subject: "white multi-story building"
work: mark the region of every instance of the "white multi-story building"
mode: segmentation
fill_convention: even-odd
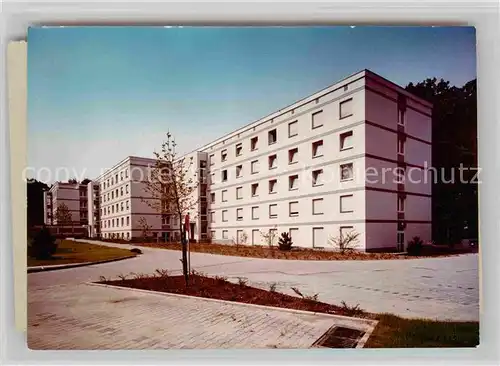
[[[399,86],[368,70],[364,70],[308,97],[218,139],[186,155],[186,162],[192,158],[199,184],[193,198],[196,204],[190,215],[190,238],[194,240],[209,238],[214,242],[227,243],[236,242],[257,245],[264,244],[263,231],[290,232],[295,247],[330,248],[330,237],[338,237],[348,232],[359,233],[358,249],[369,251],[404,250],[408,241],[416,235],[426,241],[431,239],[431,179],[427,167],[431,167],[431,104],[409,93]],[[117,237],[127,239],[141,235],[140,217],[146,218],[154,235],[177,240],[178,219],[160,215],[146,204],[143,178],[149,166],[155,165],[153,159],[128,157],[96,180],[89,191],[99,194],[100,213],[93,220],[100,218],[100,231],[103,238]]]
[[[73,183],[55,182],[48,191],[44,191],[44,223],[47,225],[61,225],[62,223],[58,222],[56,213],[59,206],[63,204],[67,207],[71,215],[71,223],[65,223],[66,225],[70,224],[76,226],[85,226],[88,222],[88,211],[87,190],[87,186],[77,183]]]
[[[415,236],[431,240],[431,181],[425,167],[431,164],[431,104],[407,92],[399,86],[369,71],[364,70],[289,106],[218,139],[197,151],[208,153],[210,179],[208,207],[210,236],[214,242],[241,241],[242,236],[248,237],[248,244],[265,244],[261,232],[273,231],[290,233],[295,246],[315,248],[329,248],[329,239],[353,231],[360,233],[358,248],[367,251],[403,250],[408,240]]]

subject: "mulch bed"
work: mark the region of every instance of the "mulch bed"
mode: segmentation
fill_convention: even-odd
[[[316,301],[309,299],[296,297],[276,292],[259,289],[242,284],[235,284],[228,281],[222,277],[211,278],[195,274],[190,276],[190,282],[189,287],[185,286],[184,276],[170,276],[161,274],[157,276],[145,277],[135,275],[136,278],[115,280],[101,281],[100,283],[130,288],[186,295],[244,303],[277,307],[323,313],[351,316],[353,315],[349,310],[341,307]],[[363,311],[358,311],[358,315],[362,315]]]
[[[329,250],[315,250],[304,248],[294,248],[290,251],[281,251],[277,248],[271,249],[265,246],[238,245],[207,243],[190,243],[190,252],[205,253],[232,256],[272,259],[303,260],[391,260],[412,259],[425,258],[437,256],[450,256],[469,252],[467,251],[451,250],[446,247],[442,250],[438,251],[434,249],[430,251],[426,249],[421,255],[417,256],[394,253],[368,253],[355,251],[348,253],[341,253]],[[172,250],[181,250],[181,243],[134,243],[134,245]]]

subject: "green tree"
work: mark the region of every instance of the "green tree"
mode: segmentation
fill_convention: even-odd
[[[44,225],[41,230],[38,231],[33,240],[28,248],[28,255],[37,259],[50,259],[57,249],[57,245],[55,237],[52,236],[48,228]]]
[[[44,225],[44,207],[45,203],[43,197],[44,191],[48,190],[49,186],[42,182],[35,179],[27,179],[27,219],[28,229],[36,225]]]
[[[71,213],[69,209],[65,203],[60,203],[57,208],[55,216],[57,221],[58,225],[67,225],[72,223],[72,217]]]

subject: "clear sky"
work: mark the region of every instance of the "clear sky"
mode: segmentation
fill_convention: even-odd
[[[205,27],[95,27],[31,28],[28,33],[28,165],[41,173],[40,168],[69,168],[79,178],[83,175],[92,179],[129,155],[152,157],[153,149],[158,149],[168,129],[175,135],[181,153],[191,151],[235,129],[262,117],[365,68],[404,86],[410,81],[417,82],[429,77],[445,78],[458,87],[476,77],[476,50],[475,29],[470,27],[363,27],[336,26],[324,27],[209,28]]]

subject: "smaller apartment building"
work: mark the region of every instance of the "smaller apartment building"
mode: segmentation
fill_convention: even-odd
[[[58,222],[56,213],[58,207],[62,204],[66,205],[71,215],[71,225],[80,226],[88,225],[88,215],[89,209],[87,197],[87,187],[84,185],[76,183],[76,184],[71,183],[55,182],[48,191],[44,192],[44,221],[46,225],[58,225],[62,224]]]

